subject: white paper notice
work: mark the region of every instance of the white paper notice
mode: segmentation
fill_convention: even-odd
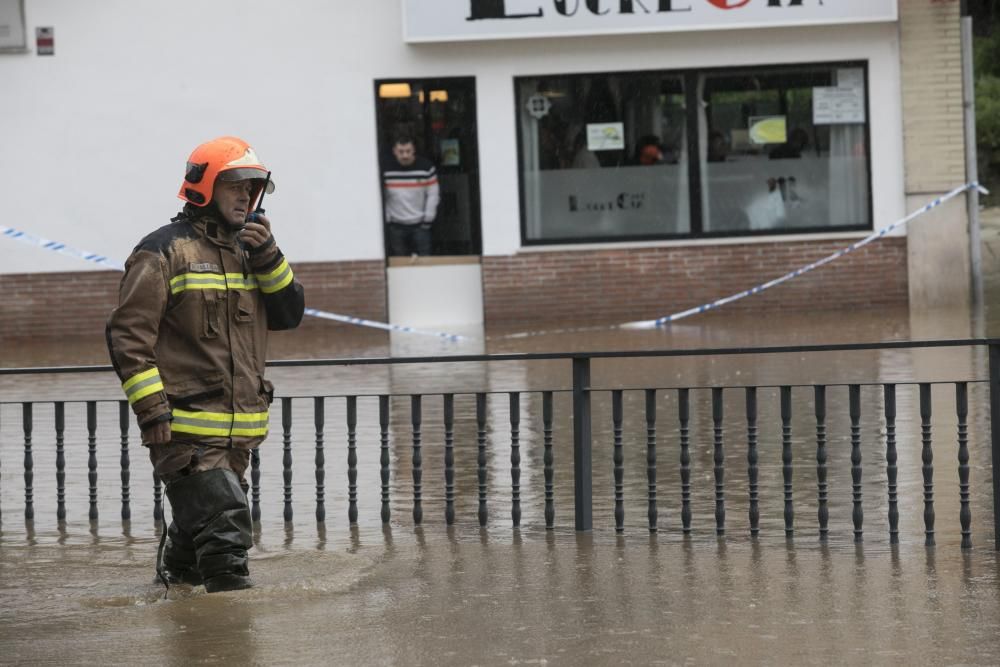
[[[866,123],[864,89],[852,87],[813,87],[813,125],[849,124]]]

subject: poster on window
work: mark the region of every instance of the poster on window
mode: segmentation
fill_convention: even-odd
[[[587,133],[587,148],[591,151],[614,150],[622,150],[625,148],[624,131],[624,123],[618,122],[616,123],[591,123],[586,125]]]
[[[440,140],[440,144],[441,166],[460,166],[460,140],[456,138],[446,138]]]
[[[813,92],[813,125],[856,124],[862,124],[866,122],[864,89],[856,87],[814,87]]]
[[[751,116],[749,119],[749,125],[748,136],[753,145],[779,144],[787,143],[787,122],[785,116]]]

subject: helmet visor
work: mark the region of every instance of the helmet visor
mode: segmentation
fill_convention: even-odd
[[[260,169],[254,168],[236,168],[223,171],[218,174],[217,180],[222,181],[231,182],[247,180],[254,180],[265,181],[265,176]],[[267,194],[271,194],[275,188],[274,180],[269,180],[266,191]]]

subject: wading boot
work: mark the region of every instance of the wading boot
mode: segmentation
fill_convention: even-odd
[[[197,568],[196,556],[192,539],[179,528],[175,521],[171,521],[167,531],[162,557],[162,563],[154,583],[163,583],[160,577],[161,573],[168,586],[172,586],[181,584],[195,586],[202,584],[202,578]]]
[[[235,473],[229,470],[216,469],[189,475],[173,482],[166,489],[179,530],[191,536],[198,570],[207,592],[244,589],[252,586],[249,576],[247,551],[252,545],[250,512],[245,494]]]

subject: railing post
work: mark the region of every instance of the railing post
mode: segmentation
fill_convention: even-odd
[[[129,443],[129,431],[132,413],[127,401],[119,401],[119,408],[120,444],[121,489],[122,502],[121,517],[123,521],[129,521],[131,517],[130,496],[130,466]]]
[[[292,493],[292,466],[293,462],[291,445],[292,439],[291,429],[292,425],[292,399],[288,397],[282,397],[282,423],[283,457],[284,507],[283,516],[286,523],[292,522],[293,518]]]
[[[316,505],[315,515],[317,523],[325,523],[325,436],[324,432],[325,426],[325,398],[317,395],[314,399],[315,454]]]
[[[88,451],[89,509],[89,518],[92,523],[99,519],[98,507],[98,470],[97,447],[97,406],[96,401],[88,401],[86,405],[88,440]]]
[[[65,523],[66,516],[65,493],[65,442],[64,438],[65,428],[65,402],[56,402],[54,415],[56,435],[56,470],[57,492],[57,521],[61,524]]]
[[[357,496],[357,452],[356,437],[357,415],[357,396],[347,396],[346,400],[348,437],[348,498],[349,506],[348,511],[349,525],[353,526],[357,524],[358,515]]]
[[[24,473],[25,507],[24,513],[26,521],[34,521],[33,483],[33,474],[34,462],[32,446],[33,418],[33,403],[25,401],[22,405],[22,428],[24,435]]]
[[[590,368],[590,357],[574,357],[572,361],[573,383],[574,475],[575,526],[576,531],[589,531],[593,529],[592,510],[592,444],[591,421]]]
[[[995,549],[1000,551],[1000,344],[989,344],[989,351],[990,413],[991,435],[994,524]]]

